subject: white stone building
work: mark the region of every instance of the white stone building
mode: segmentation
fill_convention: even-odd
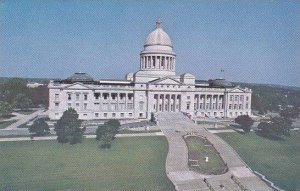
[[[235,87],[224,79],[207,80],[196,80],[194,75],[187,73],[176,75],[176,55],[173,49],[171,40],[167,33],[165,33],[161,26],[161,22],[157,21],[155,30],[149,34],[145,42],[144,48],[140,54],[140,70],[134,73],[127,74],[125,80],[95,80],[87,74],[83,73],[76,73],[67,79],[59,81],[51,81],[48,86],[49,88],[49,115],[50,119],[55,120],[59,119],[62,115],[64,111],[71,107],[77,111],[80,119],[87,120],[116,118],[117,119],[150,119],[152,114],[158,112],[183,112],[193,117],[228,118],[233,118],[239,115],[251,115],[251,90],[247,88],[243,89],[239,87]]]

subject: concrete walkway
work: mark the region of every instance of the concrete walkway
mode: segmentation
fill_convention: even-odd
[[[39,109],[41,110],[38,110],[31,114],[27,115],[23,115],[19,116],[19,120],[16,122],[12,124],[5,128],[6,129],[17,129],[17,127],[25,123],[26,123],[34,118],[40,114],[44,112],[44,109]]]
[[[263,181],[252,172],[238,155],[227,143],[217,136],[205,130],[205,128],[200,125],[196,125],[189,119],[181,113],[159,113],[157,115],[158,125],[168,140],[169,144],[169,151],[166,162],[166,171],[169,178],[175,186],[176,190],[219,190],[236,191],[245,189],[259,191],[269,191],[273,190]],[[229,168],[228,172],[222,175],[205,175],[189,170],[188,163],[188,149],[182,136],[193,133],[197,136],[206,137],[213,145]],[[231,178],[232,174],[235,178],[234,180]],[[225,186],[222,189],[220,185]],[[203,181],[205,177],[206,182]]]
[[[123,134],[117,134],[116,137],[137,137],[154,136],[163,136],[165,135],[161,132],[156,132],[152,133],[141,133]],[[0,142],[7,142],[24,141],[32,141],[30,137],[6,137],[8,138],[2,137],[4,138],[0,138]],[[51,140],[56,140],[57,138],[57,136],[42,136],[40,137],[34,137],[34,141]],[[96,135],[84,135],[85,138],[96,138]]]

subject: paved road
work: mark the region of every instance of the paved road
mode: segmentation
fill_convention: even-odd
[[[116,137],[137,137],[154,136],[163,136],[165,135],[161,132],[156,132],[152,133],[140,133],[122,134],[117,134]],[[31,141],[30,137],[8,137],[6,138],[0,138],[0,142],[6,142],[23,141]],[[39,137],[34,137],[33,141],[50,140],[56,140],[57,136],[43,136]],[[96,138],[96,135],[84,135],[85,138]]]
[[[14,123],[4,129],[17,129],[17,127],[27,122],[36,117],[40,114],[44,112],[44,109],[40,109],[33,113],[28,115],[24,115],[20,116],[19,120],[15,123]]]
[[[242,188],[246,188],[250,190],[261,191],[265,191],[272,190],[269,186],[253,173],[246,165],[238,155],[227,143],[217,136],[205,130],[205,128],[200,125],[195,124],[181,113],[157,113],[158,125],[168,140],[169,144],[169,151],[166,162],[166,171],[169,178],[175,186],[176,190],[218,190],[225,190],[229,191],[242,190]],[[214,146],[220,154],[224,161],[228,165],[229,171],[222,175],[205,175],[188,170],[188,149],[182,136],[193,133],[198,136],[206,137]],[[230,178],[233,174],[236,178],[236,182]],[[221,189],[220,184],[225,187]],[[204,178],[206,179],[206,183],[204,182]]]

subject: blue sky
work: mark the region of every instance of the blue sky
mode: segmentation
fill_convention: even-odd
[[[158,17],[162,19],[164,29],[172,39],[174,48],[177,55],[177,73],[189,72],[195,75],[198,79],[210,79],[219,77],[221,68],[225,70],[224,77],[231,81],[259,83],[269,83],[287,85],[300,86],[300,1],[296,0],[282,1],[261,0],[255,1],[213,1],[209,0],[185,1],[142,1],[58,0],[2,0],[0,7],[0,76],[31,77],[65,78],[76,72],[87,72],[97,79],[123,79],[126,73],[137,71],[139,67],[139,54],[142,49],[146,37],[155,27],[155,22]]]

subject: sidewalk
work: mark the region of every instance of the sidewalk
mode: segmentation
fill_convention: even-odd
[[[29,115],[24,115],[20,116],[20,119],[16,122],[12,124],[5,128],[6,129],[17,129],[17,127],[25,123],[26,123],[34,118],[40,114],[44,112],[44,109],[39,109],[41,110],[38,110],[35,112]]]
[[[29,137],[23,137],[5,138],[0,138],[0,142],[6,142],[23,141],[34,141],[51,140],[56,140],[57,138],[57,136],[47,136],[43,137],[34,137],[34,139],[32,139]],[[153,136],[163,136],[165,135],[161,132],[157,132],[153,133],[144,133],[126,134],[117,134],[116,137],[136,137]],[[96,135],[84,135],[85,138],[96,138]]]

